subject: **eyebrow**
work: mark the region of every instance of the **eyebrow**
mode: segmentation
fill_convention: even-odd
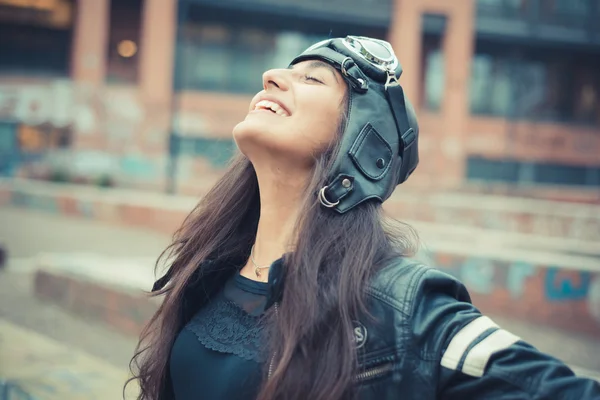
[[[336,69],[334,67],[327,63],[319,60],[312,60],[307,66],[308,69],[311,69],[324,68],[328,69],[331,73],[336,82],[339,83],[336,73]],[[292,69],[296,66],[294,65],[290,67]]]

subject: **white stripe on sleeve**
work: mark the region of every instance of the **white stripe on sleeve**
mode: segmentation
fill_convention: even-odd
[[[503,350],[509,347],[520,339],[519,337],[505,330],[501,329],[492,333],[471,349],[466,356],[462,369],[465,374],[476,377],[481,377],[484,373],[487,364],[492,355],[499,351]]]
[[[498,328],[498,325],[493,322],[488,316],[482,316],[475,319],[461,329],[452,339],[441,360],[441,365],[449,369],[456,370],[458,367],[460,361],[467,349],[477,338],[477,337],[490,328]]]

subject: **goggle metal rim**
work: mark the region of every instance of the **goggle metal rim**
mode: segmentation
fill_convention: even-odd
[[[342,41],[346,48],[374,66],[384,71],[394,71],[398,65],[398,60],[391,46],[386,42],[377,39],[352,36],[348,36]],[[385,59],[377,56],[367,50],[363,43],[366,40],[376,43],[387,49],[390,53],[390,57]],[[359,44],[361,48],[356,48],[354,44]]]
[[[341,41],[347,49],[375,67],[385,72],[391,71],[395,71],[398,65],[398,60],[391,46],[387,42],[376,39],[349,35]],[[377,43],[387,49],[390,53],[390,57],[386,59],[376,56],[367,50],[363,43],[365,41],[371,41]],[[325,47],[333,40],[332,38],[323,40],[312,45],[303,52],[304,53],[309,52],[321,47]],[[359,44],[361,48],[359,48],[354,44]]]

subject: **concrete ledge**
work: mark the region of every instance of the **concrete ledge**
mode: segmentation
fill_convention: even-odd
[[[445,225],[471,227],[503,232],[528,234],[549,237],[570,238],[582,240],[596,241],[600,240],[600,206],[576,204],[562,202],[493,196],[457,194],[434,194],[413,198],[399,193],[388,200],[384,207],[391,216],[403,220],[407,219]]]
[[[551,253],[502,251],[501,249],[469,247],[462,248],[456,243],[449,242],[444,246],[432,247],[420,253],[416,258],[460,278],[471,294],[473,302],[483,313],[532,322],[570,332],[576,332],[600,338],[600,267],[587,257],[567,256],[559,257]],[[69,262],[60,257],[45,257],[35,277],[35,292],[38,297],[57,304],[78,315],[99,320],[127,334],[137,335],[158,306],[160,299],[148,297],[143,291],[150,288],[153,277],[152,264],[126,266],[126,260],[105,260],[106,269],[98,268],[97,259],[80,257]]]
[[[541,324],[545,326],[554,327],[570,332],[577,332],[600,338],[600,271],[595,271],[585,268],[580,269],[572,265],[566,265],[529,262],[516,258],[512,260],[478,256],[461,255],[442,251],[432,254],[433,265],[459,278],[467,287],[471,295],[473,304],[483,312]]]
[[[137,336],[145,324],[157,309],[158,303],[155,299],[151,299],[139,289],[121,287],[84,276],[57,271],[47,270],[38,270],[35,276],[34,289],[36,296],[42,299],[56,304],[73,313],[86,318],[91,318],[105,323],[124,333]]]
[[[0,205],[11,205],[56,214],[92,219],[120,225],[138,226],[166,233],[173,233],[181,224],[186,216],[193,208],[198,200],[194,198],[179,196],[168,196],[151,192],[117,189],[107,189],[75,185],[19,180],[14,182],[10,181],[0,181]]]
[[[419,193],[403,190],[387,201],[384,207],[391,216],[402,220],[406,219],[452,226],[461,226],[487,229],[492,231],[527,234],[539,236],[594,241],[600,241],[600,205],[575,203],[503,196],[466,193]],[[198,193],[198,197],[182,196],[171,196],[160,193],[120,189],[110,189],[14,179],[16,180],[0,180],[0,204],[15,205],[49,212],[97,219],[114,223],[134,225],[171,233],[178,228],[185,217],[194,207],[203,193]]]

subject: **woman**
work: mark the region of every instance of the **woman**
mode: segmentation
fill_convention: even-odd
[[[153,285],[154,295],[164,295],[164,301],[144,331],[135,358],[141,390],[140,399],[412,399],[600,399],[600,388],[595,381],[576,378],[564,364],[538,351],[492,322],[473,306],[463,285],[448,275],[411,261],[411,236],[385,222],[380,206],[417,166],[418,127],[414,113],[397,80],[402,70],[388,43],[358,36],[319,42],[294,59],[288,69],[267,71],[263,77],[264,89],[252,100],[247,117],[232,132],[241,152],[215,187],[204,197],[179,230],[170,249],[170,270]]]

